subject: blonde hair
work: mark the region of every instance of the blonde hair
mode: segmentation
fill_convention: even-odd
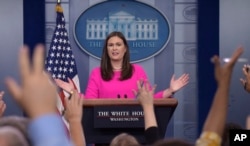
[[[140,145],[136,138],[133,136],[129,134],[125,133],[122,133],[113,138],[110,144],[110,146],[140,146]]]

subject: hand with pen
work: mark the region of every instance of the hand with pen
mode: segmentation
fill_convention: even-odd
[[[58,79],[54,79],[55,82],[57,86],[59,86],[61,88],[67,93],[71,95],[72,95],[73,89],[76,89],[73,82],[70,78],[68,78],[68,82],[64,82],[63,80]],[[84,94],[80,93],[79,93],[81,98],[85,98]]]
[[[155,85],[151,87],[148,81],[144,81],[140,80],[138,81],[137,82],[138,92],[136,93],[138,96],[138,98],[137,98],[139,102],[142,107],[144,113],[144,117],[145,127],[144,126],[146,136],[145,139],[146,139],[146,143],[151,144],[152,144],[160,138],[159,136],[158,127],[155,114],[154,107],[154,94],[156,87],[156,85]],[[155,133],[152,135],[149,136],[152,138],[147,138],[147,135],[149,134],[146,134],[149,129],[156,129],[156,133]]]
[[[86,144],[84,133],[84,129],[82,126],[82,122],[81,124],[83,113],[83,98],[81,98],[77,91],[77,90],[74,89],[70,91],[70,98],[65,98],[66,108],[64,116],[66,120],[67,120],[69,124],[70,134],[72,140],[75,145],[76,146],[85,146]]]
[[[148,105],[153,105],[154,93],[156,86],[155,84],[153,87],[151,87],[149,82],[147,81],[140,80],[138,81],[137,82],[138,91],[136,93],[134,90],[135,95],[136,95],[138,100],[142,106],[143,107],[147,106]]]
[[[58,79],[54,79],[55,83],[64,90],[69,93],[71,93],[72,89],[74,89],[74,84],[70,78],[68,78],[68,82],[64,82],[63,80]]]
[[[65,102],[66,106],[65,115],[64,113],[65,118],[69,123],[72,122],[76,121],[77,122],[81,122],[82,118],[83,110],[82,105],[83,107],[83,100],[79,95],[77,91],[78,90],[71,90],[70,94],[71,92],[70,98],[65,98]]]

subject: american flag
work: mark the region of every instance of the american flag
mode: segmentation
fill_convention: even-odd
[[[56,79],[60,79],[67,82],[69,77],[73,82],[78,92],[80,92],[80,88],[78,75],[76,66],[76,62],[71,48],[69,40],[67,31],[65,27],[65,20],[63,12],[63,10],[60,4],[57,4],[56,9],[57,12],[56,25],[53,35],[52,39],[46,59],[45,64],[46,70],[51,74],[52,78]],[[58,98],[57,107],[61,115],[65,108],[64,107],[64,98],[69,95],[64,91],[60,91]]]

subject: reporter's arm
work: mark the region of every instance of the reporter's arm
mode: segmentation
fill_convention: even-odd
[[[229,89],[231,78],[232,73],[234,65],[237,61],[237,60],[242,53],[244,49],[240,47],[234,52],[229,62],[222,66],[220,63],[220,60],[218,56],[214,56],[213,59],[214,66],[215,70],[215,78],[217,82],[217,89],[208,115],[204,125],[203,128],[202,133],[200,137],[196,142],[196,146],[204,145],[204,142],[206,146],[207,145],[211,144],[216,146],[221,144],[221,138],[223,134],[226,119],[228,107]]]
[[[31,138],[32,142],[33,142],[34,146],[73,146],[72,142],[70,142],[70,141],[66,134],[65,128],[62,121],[61,117],[56,113],[52,114],[46,114],[38,117],[32,120],[28,128],[28,133]]]
[[[86,144],[84,132],[84,128],[82,126],[82,122],[81,124],[83,112],[83,98],[80,97],[76,90],[73,90],[72,92],[71,99],[67,99],[65,100],[66,104],[66,108],[65,117],[69,124],[69,128],[70,136],[72,140],[72,141],[75,145],[76,146],[86,146]]]

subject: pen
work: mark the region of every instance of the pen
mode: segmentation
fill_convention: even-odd
[[[69,94],[68,100],[70,100],[72,96],[73,92],[73,90],[72,90],[69,92],[65,90],[64,91],[68,94]],[[66,108],[65,107],[61,114],[63,117],[66,111]]]
[[[143,87],[144,83],[144,81],[142,81],[140,85],[140,87]],[[139,95],[139,91],[136,95],[136,100]]]
[[[72,90],[69,92],[65,90],[63,91],[66,92],[68,94],[69,94],[68,100],[69,99],[70,100],[72,96],[73,92],[73,90]]]

